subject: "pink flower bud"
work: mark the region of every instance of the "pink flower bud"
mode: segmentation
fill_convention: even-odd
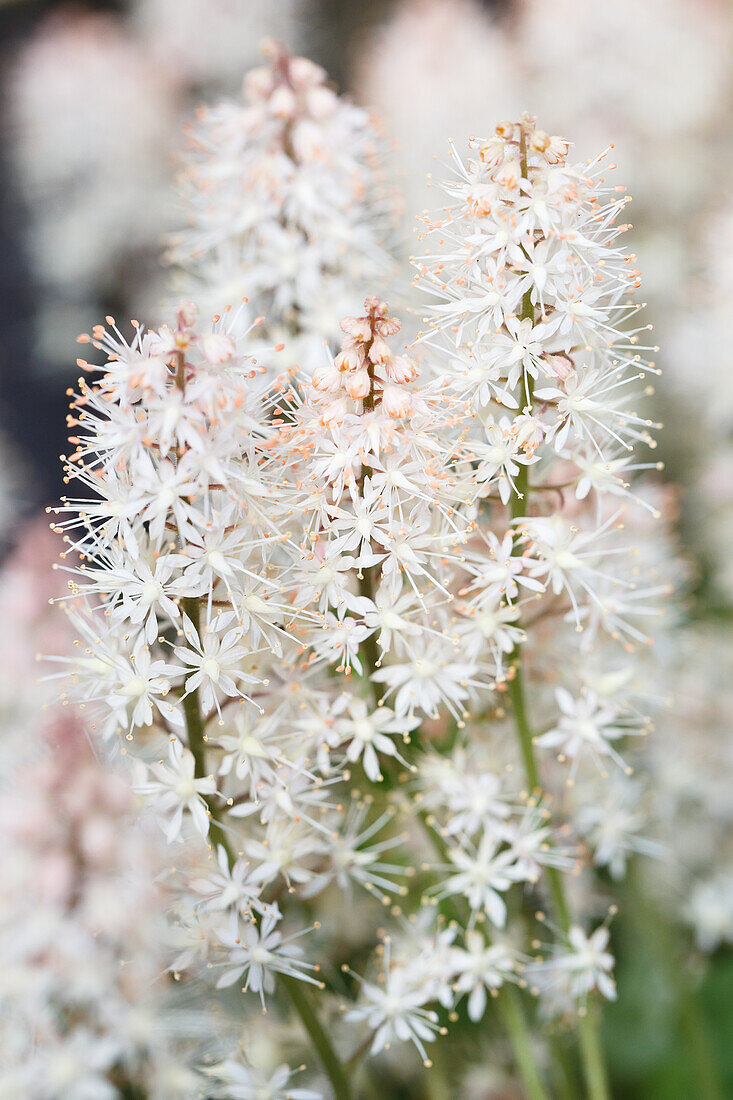
[[[508,161],[494,172],[494,179],[503,187],[509,190],[514,190],[518,185],[521,175],[521,170],[520,161],[513,159]]]
[[[563,354],[550,354],[543,356],[543,361],[545,368],[555,377],[562,381],[566,381],[574,372],[574,367],[572,359],[568,356]]]
[[[391,356],[391,350],[382,336],[376,335],[373,340],[369,352],[369,358],[374,363],[382,363],[388,360]]]
[[[335,393],[341,388],[341,377],[339,372],[334,364],[329,363],[317,367],[314,372],[312,378],[312,383],[315,389],[325,393]]]
[[[490,166],[495,166],[499,164],[503,161],[505,147],[503,141],[496,139],[492,139],[480,149],[480,158],[482,162]]]
[[[328,88],[322,86],[309,89],[306,95],[306,109],[308,113],[314,120],[319,121],[327,118],[333,114],[337,106],[338,101],[336,95]]]
[[[391,382],[398,384],[403,384],[413,380],[419,375],[419,368],[416,360],[407,356],[398,355],[393,357],[385,363],[384,367],[386,375]]]
[[[371,338],[372,333],[368,318],[344,317],[339,325],[343,331],[351,336],[353,340],[365,342]]]
[[[190,328],[194,326],[198,317],[198,308],[196,304],[190,301],[182,301],[178,304],[176,312],[177,321],[180,328]]]
[[[365,299],[364,305],[367,312],[372,313],[379,317],[386,317],[388,310],[388,306],[385,301],[376,296],[370,296]]]
[[[334,364],[337,370],[344,372],[359,370],[364,364],[364,351],[361,344],[347,346],[351,341],[344,341],[343,350],[335,357]]]
[[[284,119],[291,118],[295,113],[297,104],[293,92],[284,85],[280,85],[273,93],[269,101],[269,107],[271,114]]]
[[[545,158],[549,164],[553,164],[564,163],[571,144],[561,137],[554,135],[550,137],[549,145],[544,152]]]
[[[293,127],[291,138],[294,151],[297,157],[304,159],[311,159],[317,154],[322,138],[322,130],[312,121],[304,118]]]
[[[289,75],[292,82],[297,88],[304,88],[319,84],[325,80],[327,75],[321,67],[308,59],[303,57],[292,57],[289,63]]]
[[[336,400],[329,402],[323,409],[321,414],[323,422],[327,425],[342,422],[348,410],[347,400],[345,396]]]
[[[410,392],[400,387],[393,385],[386,385],[383,391],[382,404],[385,412],[391,417],[397,418],[406,416],[410,413],[412,405],[412,397]]]
[[[344,385],[349,396],[355,399],[361,399],[365,397],[369,394],[371,387],[371,380],[367,370],[363,369],[347,374]]]
[[[497,137],[504,141],[512,141],[514,138],[517,125],[514,121],[502,121],[497,125],[495,130]]]
[[[243,91],[244,95],[247,100],[259,99],[265,99],[271,94],[274,87],[274,75],[270,68],[262,66],[251,70],[245,75],[243,82]]]

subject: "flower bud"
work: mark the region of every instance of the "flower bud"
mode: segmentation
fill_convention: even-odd
[[[365,299],[364,304],[365,308],[369,313],[373,313],[378,317],[386,317],[388,310],[388,306],[385,301],[376,296],[370,296]]]
[[[551,375],[562,381],[567,380],[574,372],[574,365],[572,360],[568,355],[562,354],[548,354],[543,356],[543,361],[546,371]]]
[[[245,75],[243,82],[243,91],[245,98],[249,100],[258,99],[266,99],[272,92],[274,85],[274,77],[271,69],[264,67],[259,67],[253,69]]]
[[[274,91],[269,99],[269,109],[272,114],[279,118],[291,118],[295,113],[297,104],[293,92],[283,84]]]
[[[306,109],[308,113],[314,120],[321,121],[334,114],[338,103],[336,95],[328,88],[324,87],[315,87],[308,90],[306,97]]]
[[[382,336],[376,335],[373,339],[369,352],[369,359],[374,363],[383,363],[391,358],[391,350]]]
[[[328,393],[335,393],[341,388],[341,377],[337,368],[331,363],[327,363],[316,368],[312,377],[312,383],[314,387],[321,392]]]
[[[370,339],[372,334],[368,318],[364,318],[346,317],[341,320],[340,325],[342,331],[348,334],[356,341],[366,341]]]
[[[549,147],[543,152],[548,163],[553,164],[564,163],[571,144],[566,140],[556,135],[550,137]]]
[[[374,326],[375,331],[384,337],[396,334],[401,328],[401,322],[395,317],[386,317],[377,321]]]
[[[176,310],[176,316],[179,328],[190,328],[194,326],[198,318],[198,308],[196,304],[190,301],[180,301]]]
[[[411,410],[412,404],[412,397],[410,392],[398,386],[388,384],[383,390],[382,403],[385,412],[391,417],[397,418],[407,416]]]
[[[327,73],[319,66],[305,57],[292,57],[289,62],[288,70],[290,79],[295,86],[302,89],[317,85],[326,79]]]
[[[355,399],[362,399],[369,394],[371,387],[371,380],[368,371],[364,369],[360,369],[347,375],[343,384],[349,396]]]
[[[398,384],[402,384],[412,381],[418,376],[419,370],[418,365],[416,360],[407,356],[398,355],[393,357],[385,363],[384,368],[388,379],[392,382]]]
[[[334,364],[336,369],[342,372],[359,370],[364,364],[364,350],[361,344],[354,345],[350,340],[343,341],[342,351],[335,357]]]
[[[343,397],[328,403],[322,410],[321,415],[323,422],[327,425],[337,423],[343,420],[348,411],[347,399]]]

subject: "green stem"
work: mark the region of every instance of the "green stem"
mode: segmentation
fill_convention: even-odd
[[[299,980],[281,973],[279,980],[286,989],[331,1082],[336,1100],[351,1100],[351,1091],[346,1073],[328,1037],[319,1020],[310,998]],[[198,688],[184,697],[183,704],[189,747],[195,762],[195,777],[200,778],[206,775],[206,739]],[[211,830],[217,842],[225,848],[231,869],[236,857],[218,819],[218,807],[210,797],[207,801],[211,816]],[[198,632],[201,625],[198,600],[186,598],[183,602],[184,609]]]
[[[199,691],[197,689],[184,696],[182,702],[187,731],[188,745],[194,759],[194,773],[196,778],[201,778],[207,775],[206,766],[206,740],[205,725],[201,709]],[[219,808],[213,797],[209,796],[205,798],[210,816],[210,834],[213,842],[222,845],[227,853],[230,868],[235,860],[228,838],[219,820]],[[198,600],[194,598],[184,598],[183,609],[191,620],[197,633],[200,633],[200,609]]]
[[[610,1091],[604,1053],[600,1037],[600,1030],[593,1011],[593,1006],[589,1005],[586,1014],[578,1017],[578,1032],[582,1066],[589,1097],[593,1100],[610,1100]]]
[[[511,658],[514,674],[509,683],[509,690],[527,778],[531,793],[542,791],[534,748],[532,731],[528,720],[519,647],[514,650]],[[557,868],[547,867],[545,871],[549,883],[558,922],[566,934],[571,924],[570,914],[561,875]]]
[[[497,999],[497,1006],[512,1044],[517,1064],[528,1100],[549,1100],[548,1096],[538,1070],[532,1049],[532,1041],[519,993],[513,986],[504,984]]]
[[[335,1100],[351,1100],[351,1089],[344,1067],[336,1054],[328,1036],[320,1022],[309,997],[300,981],[290,976],[280,975],[280,981],[288,993],[293,1005],[310,1037],[312,1043],[319,1056],[333,1088]]]
[[[553,1073],[556,1100],[576,1100],[578,1093],[574,1068],[567,1050],[560,1037],[554,1036],[550,1041],[550,1048],[553,1064]]]

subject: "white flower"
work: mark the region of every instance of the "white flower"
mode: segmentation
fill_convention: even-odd
[[[506,923],[507,907],[502,895],[514,883],[527,877],[518,866],[513,852],[505,847],[489,832],[484,832],[476,846],[465,840],[460,847],[450,848],[448,853],[453,869],[440,886],[438,896],[447,897],[459,894],[466,898],[474,918],[480,913],[484,913],[494,925],[502,929]]]
[[[393,880],[394,876],[402,876],[408,872],[401,865],[383,862],[383,854],[403,846],[405,839],[404,835],[387,836],[372,844],[368,843],[393,821],[393,813],[387,809],[370,823],[365,825],[368,811],[368,805],[357,803],[351,807],[346,819],[338,833],[326,839],[331,866],[328,871],[312,880],[305,888],[304,894],[310,897],[332,880],[336,881],[340,889],[346,893],[352,883],[358,883],[386,903],[394,892],[406,894],[406,887],[397,885]]]
[[[387,968],[384,986],[361,980],[361,1002],[347,1012],[346,1020],[357,1022],[364,1021],[373,1033],[370,1051],[375,1054],[391,1045],[396,1040],[402,1042],[411,1041],[416,1047],[425,1063],[429,1063],[424,1044],[433,1040],[440,1029],[437,1013],[423,1007],[430,998],[431,989],[423,983],[416,985],[410,972],[401,968]]]
[[[508,818],[511,812],[500,778],[492,772],[477,768],[473,770],[467,769],[455,777],[453,782],[443,787],[443,795],[449,815],[445,825],[446,831],[452,836],[466,835],[472,837],[481,830],[489,831],[498,828],[500,824]]]
[[[586,754],[596,761],[605,756],[609,756],[623,768],[623,762],[611,743],[630,732],[620,721],[616,708],[601,701],[593,690],[585,690],[575,699],[565,688],[557,688],[555,695],[561,714],[558,725],[537,738],[537,744],[543,747],[560,749],[560,760],[570,759],[576,765]]]
[[[323,1094],[307,1088],[293,1088],[291,1083],[297,1072],[285,1064],[278,1066],[271,1075],[238,1060],[229,1059],[206,1070],[208,1076],[215,1080],[217,1095],[228,1100],[308,1100],[323,1100]]]
[[[684,909],[685,918],[694,928],[696,940],[701,950],[709,953],[715,951],[720,945],[733,942],[733,875],[723,871],[708,880],[697,883],[693,888],[692,893]]]
[[[373,680],[387,685],[388,692],[395,692],[394,707],[396,715],[412,718],[417,710],[429,717],[437,717],[440,705],[445,705],[454,714],[462,714],[471,686],[475,684],[476,665],[451,659],[441,646],[433,644],[428,646],[421,656],[404,663],[394,664],[379,669],[373,675]]]
[[[455,946],[451,952],[451,965],[456,975],[455,992],[460,996],[468,994],[468,1016],[474,1023],[483,1017],[487,1002],[487,990],[494,995],[504,982],[517,980],[517,960],[512,950],[504,944],[489,944],[481,932],[471,929],[465,933],[465,949]]]
[[[230,615],[219,615],[200,635],[187,615],[183,614],[183,630],[190,647],[175,646],[175,653],[186,665],[197,670],[185,680],[186,695],[200,688],[203,706],[209,709],[219,707],[221,697],[247,697],[241,690],[239,683],[257,683],[257,679],[243,672],[241,666],[244,658],[248,656],[248,649],[241,643],[244,631],[238,626],[228,627]]]
[[[537,984],[541,992],[550,998],[549,1003],[569,1007],[578,1000],[584,1005],[590,992],[596,988],[607,1000],[615,1000],[617,995],[615,983],[612,976],[614,958],[607,949],[610,938],[608,928],[603,924],[588,936],[580,926],[574,925],[568,931],[567,946],[557,945],[548,959],[527,965],[528,977]]]
[[[167,840],[170,844],[181,835],[184,811],[190,812],[196,830],[204,837],[209,833],[209,812],[203,797],[217,793],[216,783],[212,775],[196,779],[194,755],[176,738],[171,738],[169,748],[169,764],[161,761],[149,766],[147,779],[144,768],[135,787],[136,792],[148,796],[155,812],[168,820],[164,828]]]
[[[277,929],[281,916],[277,906],[271,906],[263,912],[258,923],[251,921],[243,923],[237,920],[227,929],[220,929],[219,939],[228,951],[227,968],[217,982],[217,988],[224,988],[244,977],[246,989],[258,994],[264,1008],[266,994],[271,994],[275,988],[276,974],[281,973],[315,985],[321,984],[305,972],[311,965],[300,960],[303,951],[291,942],[295,936],[286,939]]]
[[[218,870],[200,879],[190,881],[191,889],[203,897],[203,908],[212,912],[233,909],[240,911],[246,911],[255,906],[261,892],[261,887],[252,874],[249,863],[241,859],[236,860],[231,868],[226,850],[222,845],[218,845],[216,854]]]
[[[405,740],[409,739],[409,731],[417,725],[417,720],[397,716],[387,707],[380,707],[369,710],[363,700],[352,698],[348,704],[348,717],[342,718],[339,724],[342,738],[342,744],[346,749],[346,760],[353,762],[361,758],[366,776],[374,782],[382,779],[379,760],[379,752],[394,758],[401,763],[406,764],[398,752],[393,739],[396,734]]]

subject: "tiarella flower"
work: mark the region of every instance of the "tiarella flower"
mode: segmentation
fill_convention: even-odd
[[[277,1067],[272,1074],[264,1072],[240,1061],[229,1059],[206,1071],[220,1100],[261,1100],[264,1096],[271,1100],[323,1100],[323,1094],[310,1089],[293,1087],[292,1082],[298,1071],[284,1064]]]
[[[475,770],[463,773],[453,782],[442,785],[440,793],[450,814],[445,826],[446,831],[453,836],[465,835],[472,837],[482,829],[498,829],[501,823],[509,817],[512,808],[506,799],[506,793],[498,776],[488,771]]]
[[[179,185],[189,225],[171,240],[170,259],[179,269],[178,290],[195,296],[207,312],[247,302],[244,314],[249,322],[262,314],[266,319],[260,334],[264,346],[287,340],[301,366],[310,373],[318,365],[324,341],[335,341],[341,316],[356,307],[371,283],[390,272],[390,259],[385,246],[394,210],[386,178],[386,154],[381,138],[365,112],[334,93],[323,70],[305,58],[292,56],[279,44],[270,40],[264,44],[265,64],[245,75],[242,101],[225,100],[200,112],[189,132],[190,148]]]
[[[460,160],[439,223],[427,217],[428,253],[415,262],[430,299],[423,332],[409,349],[398,346],[400,323],[377,293],[341,319],[341,348],[330,348],[331,281],[344,289],[345,274],[321,268],[324,216],[342,244],[328,263],[359,257],[347,231],[366,191],[339,208],[324,176],[359,159],[340,105],[316,68],[273,48],[268,66],[247,78],[244,109],[227,104],[203,116],[190,184],[195,217],[178,254],[212,287],[231,261],[250,280],[253,310],[267,302],[269,317],[252,323],[245,304],[204,326],[192,304],[182,302],[171,325],[124,340],[111,321],[87,338],[109,361],[73,400],[66,477],[80,485],[56,512],[54,526],[63,536],[77,654],[58,663],[67,701],[83,703],[93,728],[138,769],[138,790],[177,847],[174,974],[206,987],[239,985],[237,1013],[247,1025],[270,997],[289,1032],[285,1003],[306,1023],[336,1096],[343,1095],[343,1065],[409,1040],[427,1062],[426,1044],[442,1031],[438,1013],[482,1019],[489,995],[511,981],[523,988],[528,905],[551,911],[557,941],[532,971],[547,1007],[572,1012],[594,990],[613,995],[606,926],[585,937],[574,908],[592,911],[585,881],[565,887],[587,845],[615,875],[629,853],[648,851],[633,815],[604,839],[588,806],[603,805],[579,764],[620,759],[621,739],[650,730],[660,694],[627,655],[676,577],[669,550],[650,535],[660,493],[636,491],[635,444],[652,444],[649,421],[633,412],[637,383],[651,370],[632,298],[639,272],[618,246],[625,198],[602,178],[601,161],[569,164],[567,141],[540,131],[530,117],[501,125]],[[216,1053],[223,1096],[290,1088],[278,1054],[261,1071]],[[276,374],[264,344],[284,329],[304,335],[317,302],[319,356]],[[377,933],[378,977],[356,989],[333,978],[352,950],[362,958]],[[599,1068],[589,1064],[595,1018],[582,1023],[581,1062],[589,1096],[599,1100]],[[330,1037],[337,993],[356,1052],[344,1058]],[[505,988],[499,1005],[515,1040],[522,1027],[520,991]],[[528,1094],[537,1095],[523,1044],[519,1060]],[[507,943],[490,941],[489,927],[507,930]]]
[[[257,792],[263,784],[273,782],[278,768],[287,763],[287,758],[280,747],[280,743],[288,739],[288,734],[281,731],[277,723],[277,714],[260,717],[250,709],[240,708],[235,715],[231,727],[224,721],[222,730],[213,731],[212,738],[223,751],[219,771],[220,776],[232,775],[238,780],[248,780],[248,795],[253,801],[257,801]]]
[[[339,833],[334,835],[326,843],[331,865],[328,872],[314,879],[306,886],[305,891],[308,895],[315,894],[331,881],[335,881],[341,891],[348,891],[354,882],[376,895],[386,905],[393,893],[406,894],[408,887],[394,883],[394,877],[409,874],[409,869],[397,864],[384,862],[382,857],[389,851],[394,851],[404,845],[405,835],[387,836],[370,844],[394,818],[390,811],[386,811],[370,823],[365,824],[369,804],[364,803],[353,806]]]
[[[510,948],[502,944],[489,944],[478,930],[470,930],[465,935],[465,948],[455,947],[452,952],[451,961],[456,973],[455,992],[460,996],[468,995],[467,1011],[470,1019],[475,1022],[483,1017],[487,1003],[487,994],[494,995],[505,981],[517,981],[518,961]]]
[[[479,914],[485,914],[494,925],[502,929],[506,923],[507,909],[502,895],[515,882],[528,877],[517,863],[513,851],[502,847],[499,841],[487,831],[475,845],[465,842],[459,847],[450,848],[448,854],[454,871],[447,876],[439,896],[449,896],[460,894],[466,898],[474,921]]]
[[[733,939],[733,874],[719,873],[715,878],[697,884],[685,908],[685,918],[694,928],[697,944],[702,951],[711,952],[724,944],[729,944]]]
[[[298,936],[284,937],[277,927],[281,919],[280,911],[274,906],[265,911],[258,922],[250,921],[243,924],[236,919],[229,928],[220,930],[219,938],[228,952],[227,968],[218,980],[217,987],[224,988],[244,977],[245,989],[259,995],[263,1008],[265,1004],[265,995],[274,992],[277,974],[290,975],[319,986],[318,981],[305,972],[313,966],[300,960],[302,949],[291,941]]]
[[[373,1035],[371,1050],[375,1054],[384,1049],[388,1049],[394,1041],[414,1043],[425,1064],[430,1065],[425,1046],[426,1042],[432,1041],[441,1030],[436,1012],[425,1008],[425,1004],[432,999],[430,985],[420,979],[416,982],[411,970],[387,967],[384,984],[375,984],[362,979],[360,983],[360,1002],[347,1013],[347,1019],[353,1022],[364,1021]]]
[[[324,840],[311,828],[298,821],[278,818],[268,824],[263,840],[253,837],[245,842],[245,850],[250,859],[258,863],[258,877],[267,882],[275,881],[280,875],[288,886],[307,884],[313,880],[315,872],[311,868],[314,858],[320,856],[324,849]]]
[[[637,854],[660,859],[665,856],[665,848],[661,843],[644,834],[650,826],[647,795],[635,780],[620,771],[609,788],[604,781],[604,789],[586,792],[576,812],[575,827],[579,835],[591,846],[594,865],[605,868],[615,880],[625,877],[628,862]]]
[[[585,753],[598,763],[602,757],[609,756],[623,768],[624,764],[611,743],[630,731],[620,723],[616,709],[601,702],[592,691],[585,691],[575,700],[564,688],[558,688],[555,694],[561,715],[557,726],[543,734],[536,741],[541,747],[558,748],[560,761],[571,760],[575,768]]]
[[[207,877],[191,882],[191,889],[201,895],[204,909],[211,911],[220,911],[234,909],[244,913],[250,912],[252,907],[256,907],[261,891],[261,885],[253,880],[249,863],[239,858],[230,869],[226,849],[220,844],[217,848],[218,871],[209,873]]]
[[[256,683],[257,679],[242,672],[241,665],[249,651],[241,643],[243,629],[234,626],[227,630],[232,618],[227,612],[209,624],[209,630],[201,637],[188,616],[184,617],[182,628],[190,647],[176,646],[175,655],[186,665],[195,670],[185,681],[185,689],[188,694],[200,688],[202,703],[208,709],[215,708],[219,711],[221,697],[242,698],[241,683]]]
[[[409,731],[417,725],[415,719],[397,718],[388,707],[382,707],[370,713],[365,702],[359,699],[351,699],[348,704],[348,716],[344,716],[339,723],[342,743],[346,750],[346,759],[351,762],[362,759],[365,773],[372,781],[382,780],[379,762],[379,752],[392,757],[404,764],[392,737],[396,734],[409,743]]]
[[[582,1009],[585,1005],[589,994],[596,989],[607,999],[615,1000],[617,995],[612,973],[614,959],[608,950],[609,930],[603,924],[588,936],[579,926],[575,925],[569,929],[566,947],[558,946],[546,960],[530,964],[527,968],[528,979],[537,984],[541,994],[547,997],[547,1004],[565,1010],[571,1009],[579,1003]]]
[[[135,790],[149,799],[155,811],[165,822],[165,834],[169,844],[179,838],[183,825],[184,812],[188,811],[197,830],[204,837],[209,832],[210,816],[204,797],[214,794],[217,788],[213,776],[195,778],[195,761],[192,753],[184,747],[177,738],[172,738],[169,747],[169,764],[160,761],[150,766],[147,778],[141,765],[141,774],[135,786]]]

